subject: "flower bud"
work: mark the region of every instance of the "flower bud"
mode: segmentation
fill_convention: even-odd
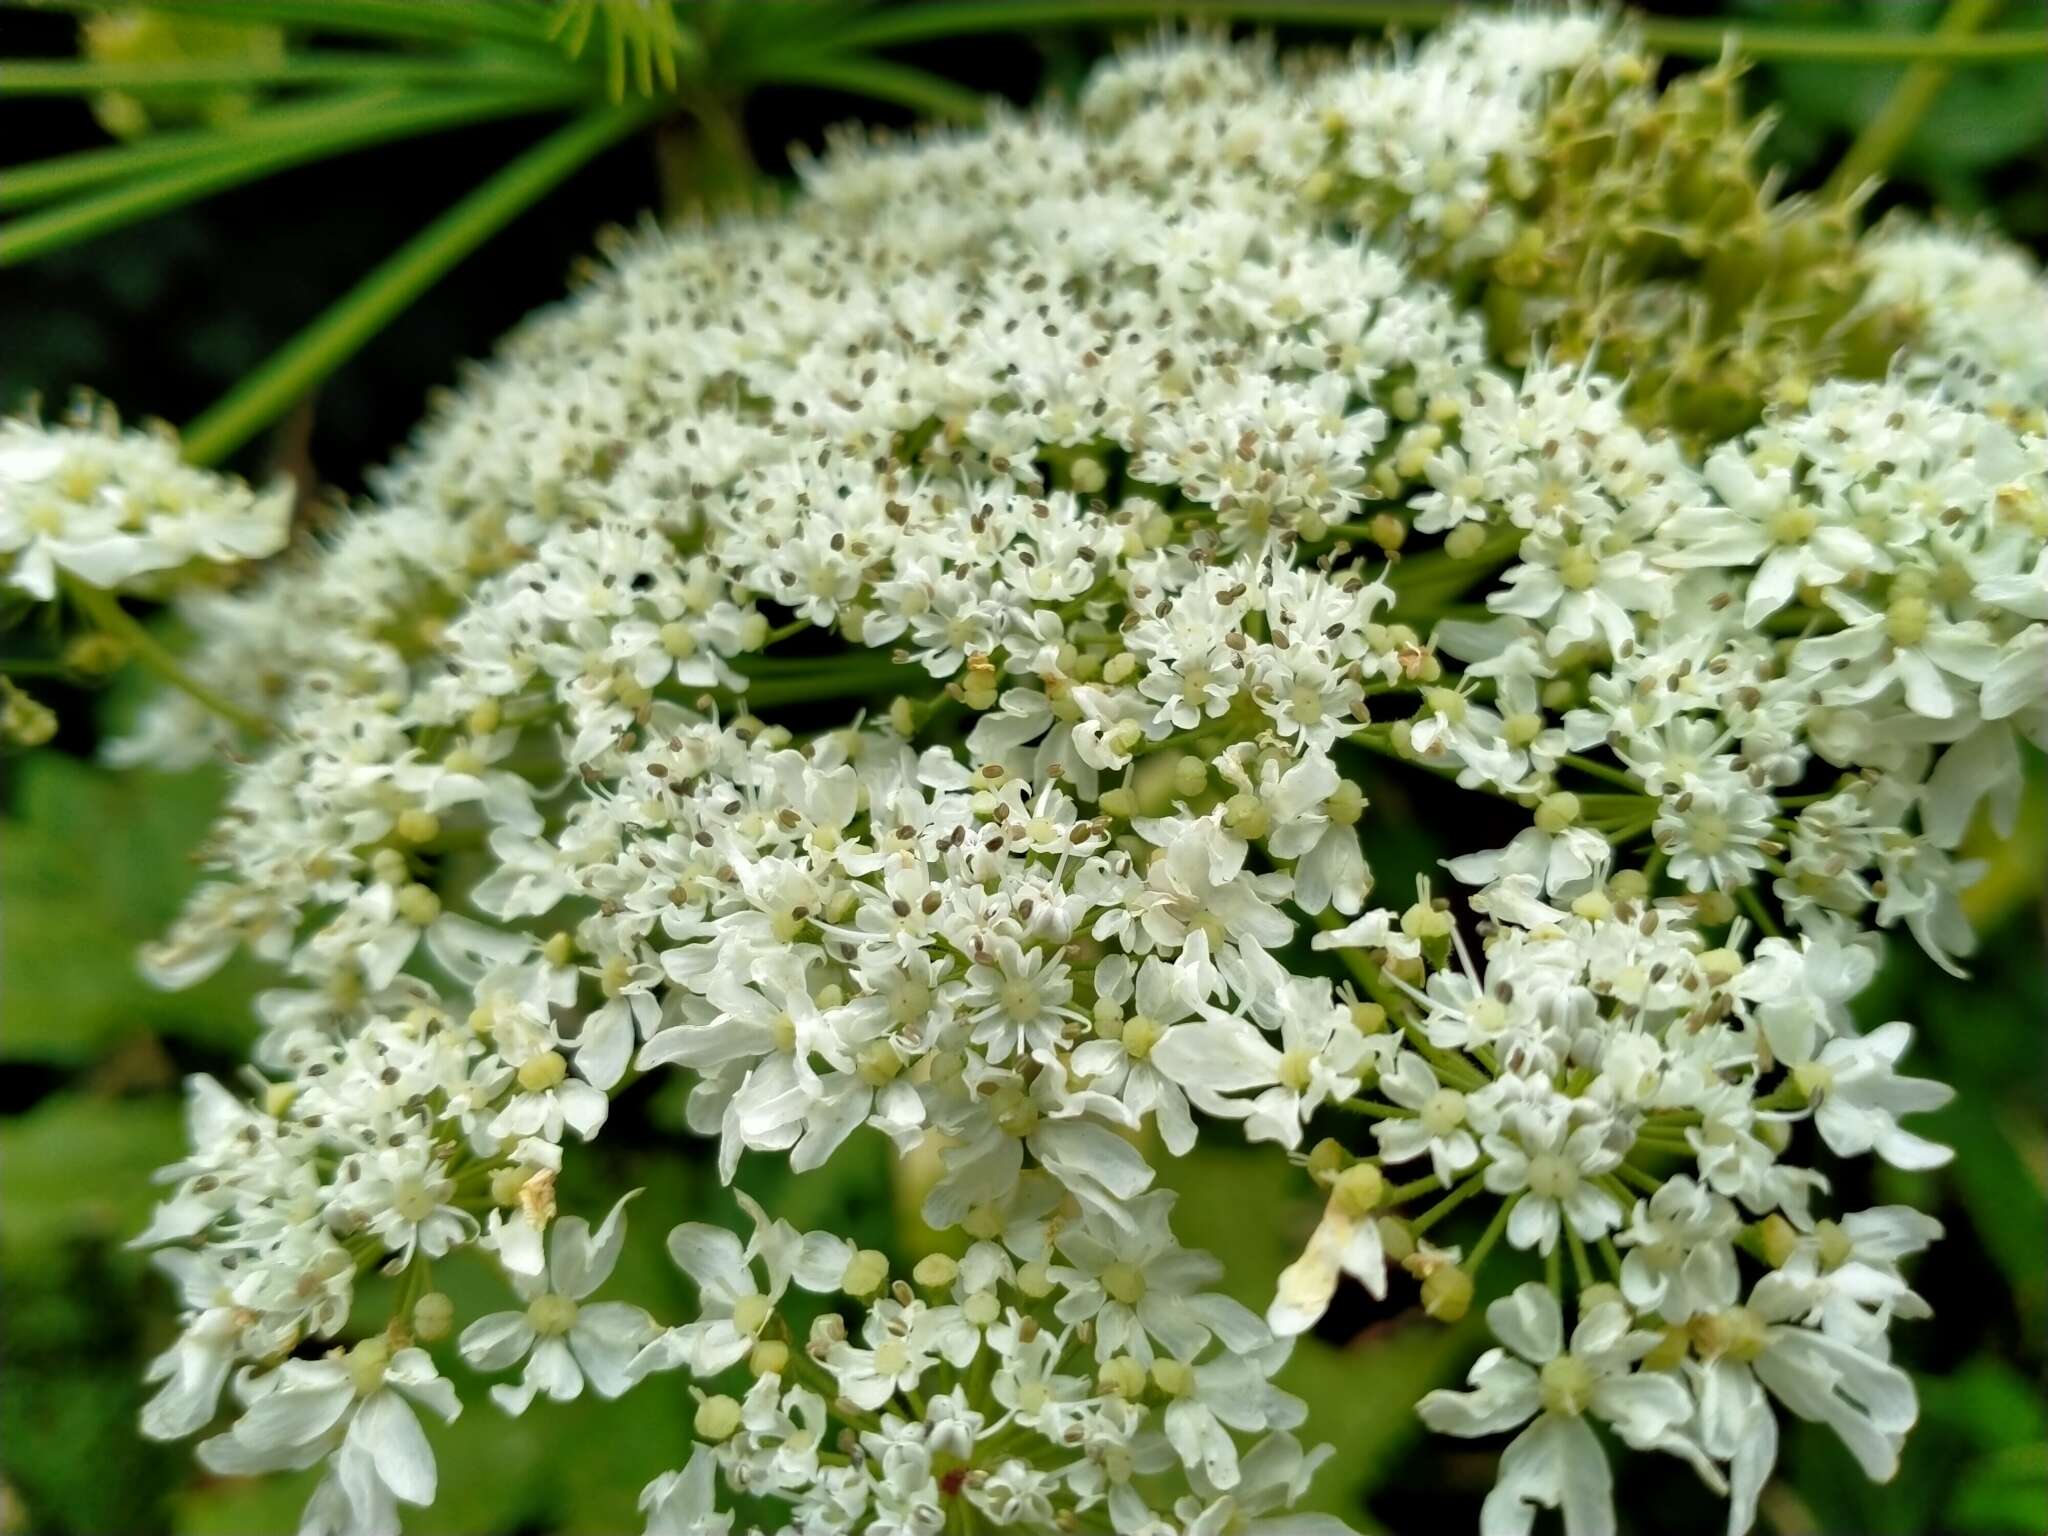
[[[1142,1363],[1130,1355],[1118,1355],[1103,1363],[1098,1374],[1098,1388],[1105,1394],[1131,1400],[1138,1398],[1144,1391],[1148,1373]]]
[[[395,831],[402,840],[416,845],[432,842],[440,833],[440,820],[434,813],[423,808],[415,807],[401,812],[395,821]]]
[[[698,1437],[708,1442],[717,1443],[730,1438],[740,1427],[742,1412],[740,1403],[729,1396],[718,1394],[704,1397],[699,1402],[693,1420],[693,1428]]]
[[[912,1275],[918,1285],[930,1289],[942,1288],[951,1284],[959,1272],[959,1265],[951,1256],[941,1253],[931,1253],[921,1258],[913,1268]]]
[[[1480,524],[1473,522],[1462,522],[1446,535],[1443,547],[1446,554],[1454,560],[1467,560],[1475,557],[1485,542],[1485,530]]]
[[[1764,1260],[1775,1268],[1781,1268],[1796,1253],[1800,1240],[1798,1232],[1782,1214],[1772,1213],[1756,1225],[1754,1229]]]
[[[886,1255],[875,1249],[860,1249],[849,1261],[840,1279],[840,1289],[850,1296],[863,1299],[877,1292],[887,1280],[889,1267]]]
[[[1610,1304],[1626,1304],[1625,1297],[1618,1287],[1610,1283],[1598,1282],[1581,1290],[1578,1301],[1579,1312],[1582,1316],[1598,1307]]]
[[[1195,1373],[1192,1367],[1176,1359],[1163,1356],[1154,1361],[1151,1371],[1152,1380],[1162,1395],[1170,1399],[1185,1397],[1193,1390]]]
[[[1394,1216],[1380,1216],[1377,1221],[1383,1250],[1388,1263],[1400,1265],[1417,1251],[1417,1243],[1412,1230],[1407,1223]]]
[[[1473,1277],[1456,1265],[1445,1265],[1434,1269],[1424,1278],[1420,1289],[1422,1304],[1427,1315],[1441,1322],[1452,1323],[1461,1320],[1469,1309],[1474,1293]]]
[[[1536,827],[1545,834],[1555,836],[1577,823],[1581,813],[1581,805],[1578,796],[1568,791],[1559,791],[1543,796],[1536,806],[1534,820]]]
[[[446,1337],[451,1330],[454,1316],[453,1302],[444,1292],[432,1291],[421,1296],[414,1305],[411,1318],[412,1331],[420,1342],[431,1343]]]
[[[1322,1183],[1328,1183],[1334,1180],[1350,1160],[1351,1154],[1335,1139],[1326,1137],[1316,1143],[1307,1157],[1306,1166],[1311,1177]]]
[[[550,1090],[560,1084],[567,1075],[567,1063],[560,1053],[551,1049],[545,1050],[530,1058],[519,1067],[516,1075],[520,1087],[531,1094]]]
[[[1385,1191],[1384,1179],[1378,1167],[1371,1162],[1358,1162],[1345,1169],[1337,1176],[1333,1186],[1332,1203],[1342,1213],[1353,1218],[1364,1218],[1376,1209]]]

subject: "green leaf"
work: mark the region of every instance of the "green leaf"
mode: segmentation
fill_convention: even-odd
[[[319,132],[306,131],[278,140],[264,139],[230,144],[215,155],[191,160],[152,175],[17,219],[0,232],[0,267],[15,265],[166,210],[290,167],[373,143],[477,121],[555,109],[573,99],[579,87],[572,84],[542,89],[527,87],[511,92],[445,89],[389,99],[373,108],[367,106]]]
[[[31,206],[87,188],[132,180],[143,175],[214,156],[222,152],[328,127],[393,98],[385,91],[327,93],[275,108],[257,108],[226,125],[153,131],[142,139],[72,153],[10,168],[0,184],[0,208]]]
[[[2048,1529],[2048,1442],[2013,1445],[1974,1460],[1960,1470],[1956,1491],[1946,1507],[1944,1529],[1956,1532],[1995,1532],[2024,1536]]]
[[[181,1107],[170,1097],[129,1100],[92,1098],[79,1094],[61,1094],[45,1100],[27,1114],[0,1122],[0,1164],[7,1172],[0,1184],[0,1247],[11,1253],[82,1239],[122,1241],[142,1228],[158,1196],[150,1175],[182,1154],[184,1141]]]
[[[295,26],[318,32],[347,33],[379,37],[447,40],[490,39],[550,52],[544,34],[546,11],[523,0],[296,0],[151,0],[151,9],[245,23]],[[89,14],[132,9],[132,0],[1,0],[7,7]]]
[[[235,961],[209,981],[187,991],[164,994],[145,982],[135,966],[138,947],[161,936],[197,878],[189,858],[210,824],[221,794],[218,775],[205,771],[175,776],[117,775],[51,752],[21,762],[14,815],[0,825],[6,856],[0,859],[0,969],[6,990],[6,1022],[0,1030],[0,1060],[76,1065],[96,1061],[123,1038],[171,1034],[233,1051],[245,1044],[253,1029],[248,1006],[256,967]]]
[[[561,67],[550,68],[520,61],[516,66],[464,57],[315,51],[290,55],[280,60],[216,58],[104,62],[88,60],[9,60],[0,75],[0,97],[87,94],[110,90],[213,92],[226,87],[355,84],[413,84],[551,87],[588,81],[584,74]]]

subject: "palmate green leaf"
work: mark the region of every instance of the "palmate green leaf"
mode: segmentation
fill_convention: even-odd
[[[189,860],[220,802],[220,779],[210,770],[181,775],[114,774],[55,753],[40,753],[14,765],[19,778],[11,816],[0,822],[0,983],[7,999],[0,1029],[0,1061],[79,1065],[98,1060],[124,1039],[172,1035],[228,1050],[240,1049],[254,1032],[248,1007],[258,968],[235,961],[209,981],[187,991],[166,994],[151,987],[136,969],[136,949],[161,935],[198,876]]]

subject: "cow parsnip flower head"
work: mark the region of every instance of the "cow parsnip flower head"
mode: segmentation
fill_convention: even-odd
[[[284,972],[263,1000],[255,1101],[194,1082],[191,1151],[149,1231],[188,1306],[144,1423],[170,1437],[212,1424],[231,1378],[242,1409],[200,1454],[223,1471],[326,1462],[309,1529],[384,1533],[435,1488],[416,1403],[450,1417],[461,1402],[424,1345],[450,1338],[505,1412],[682,1369],[698,1381],[697,1439],[643,1495],[652,1533],[726,1531],[744,1494],[781,1530],[1340,1531],[1296,1506],[1326,1448],[1272,1376],[1346,1276],[1455,1319],[1481,1299],[1500,1347],[1421,1413],[1452,1435],[1513,1431],[1488,1529],[1561,1505],[1574,1534],[1613,1526],[1599,1418],[1628,1449],[1683,1456],[1747,1528],[1777,1446],[1773,1403],[1833,1426],[1872,1477],[1888,1476],[1916,1408],[1887,1331],[1926,1310],[1899,1268],[1939,1232],[1909,1209],[1835,1210],[1823,1166],[1840,1157],[1927,1168],[1947,1155],[1904,1123],[1947,1091],[1901,1071],[1910,1025],[1857,1034],[1847,1009],[1896,926],[1945,959],[1968,948],[1955,849],[1977,804],[2009,814],[2024,742],[2048,738],[2048,443],[2002,399],[1945,387],[1953,358],[2001,379],[1995,326],[1949,325],[1880,380],[1825,379],[1715,446],[1535,331],[1504,351],[1456,264],[1512,248],[1487,189],[1545,176],[1526,130],[1571,79],[1637,89],[1636,54],[1586,16],[1466,21],[1408,55],[1300,78],[1258,51],[1175,40],[1104,68],[1074,116],[1000,116],[987,132],[835,146],[786,217],[635,237],[450,397],[359,518],[252,590],[189,604],[205,677],[273,714],[208,848],[215,873],[147,962],[167,986],[195,981],[244,944]],[[603,1131],[616,1089],[675,1072],[727,1178],[748,1155],[815,1169],[857,1134],[936,1155],[920,1214],[952,1243],[911,1268],[749,1205],[745,1232],[683,1222],[667,1238],[699,1310],[666,1320],[606,1296],[627,1215],[560,1212],[557,1179]],[[1262,1318],[1224,1296],[1218,1260],[1180,1247],[1154,1164],[1218,1133],[1277,1145],[1326,1207]],[[1451,889],[1375,906],[1364,757],[1400,758],[1526,813],[1513,840],[1448,860]],[[507,1274],[507,1309],[457,1323],[425,1264],[482,1252]],[[124,749],[157,760],[208,752],[211,729],[174,702]],[[389,1322],[352,1323],[357,1278],[376,1264],[406,1276]],[[1369,244],[1331,207],[1334,143],[1349,205],[1391,209]],[[1413,110],[1331,122],[1391,90]],[[1550,1282],[1508,1290],[1518,1251]]]
[[[166,430],[123,430],[106,408],[87,402],[58,425],[27,417],[0,419],[0,590],[34,602],[53,600],[61,579],[69,578],[96,589],[162,595],[233,573],[234,567],[275,554],[289,539],[293,499],[291,487],[283,482],[259,492],[232,478],[183,464],[175,437]]]

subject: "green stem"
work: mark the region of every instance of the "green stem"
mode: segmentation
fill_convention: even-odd
[[[99,629],[123,643],[141,664],[209,710],[256,737],[270,734],[270,721],[225,697],[187,673],[176,657],[125,609],[113,594],[68,576],[64,586],[74,604]]]
[[[1616,1169],[1616,1173],[1623,1182],[1634,1185],[1644,1195],[1655,1195],[1662,1186],[1662,1180],[1624,1160]],[[1634,1202],[1625,1199],[1623,1206],[1626,1211]]]
[[[768,675],[750,679],[748,690],[737,699],[751,710],[840,698],[863,697],[902,692],[905,679],[928,680],[928,674],[914,665],[895,662],[887,652],[855,652],[844,658],[821,658],[801,675],[792,676],[778,667]],[[736,658],[735,667],[746,673],[748,658]]]
[[[1484,577],[1515,557],[1525,536],[1522,530],[1511,525],[1490,533],[1471,554],[1459,558],[1441,547],[1400,559],[1389,571],[1386,579],[1396,594],[1391,616],[1395,620],[1412,624],[1427,623]]]
[[[643,125],[656,109],[636,102],[625,107],[594,109],[565,125],[484,182],[376,268],[341,299],[189,426],[183,443],[187,460],[199,464],[216,463],[285,411],[301,395],[355,353],[366,341],[470,252],[582,164]]]
[[[1770,1093],[1754,1101],[1752,1107],[1755,1111],[1770,1112],[1804,1107],[1807,1101],[1806,1093],[1793,1077],[1788,1076]]]
[[[1765,907],[1754,886],[1744,886],[1738,894],[1738,901],[1755,921],[1764,933],[1773,937],[1782,937],[1782,928]]]
[[[980,122],[985,112],[984,97],[938,75],[898,62],[856,54],[829,54],[770,60],[761,78],[780,84],[798,84],[856,95],[900,105],[922,114],[970,124]]]
[[[721,96],[695,92],[684,103],[684,111],[661,122],[654,136],[656,161],[660,179],[663,216],[674,219],[693,212],[715,216],[745,211],[753,207],[758,171],[737,110]]]
[[[1604,1262],[1618,1285],[1622,1277],[1622,1259],[1611,1237],[1602,1237],[1597,1244]]]
[[[550,53],[544,31],[547,12],[539,6],[503,3],[498,0],[284,0],[151,0],[150,9],[253,25],[268,24],[387,38],[412,38],[454,41],[490,39]],[[112,0],[0,0],[6,7],[94,14],[117,8]]]
[[[302,53],[275,60],[216,58],[104,63],[90,60],[8,61],[0,76],[0,97],[88,94],[116,90],[163,94],[310,85],[356,84],[559,89],[565,86],[588,91],[589,77],[568,67],[547,68],[470,58],[339,52]]]
[[[1484,1169],[1474,1172],[1431,1207],[1408,1224],[1411,1234],[1421,1236],[1483,1188]]]
[[[1382,1205],[1392,1208],[1405,1204],[1421,1195],[1439,1191],[1445,1187],[1433,1173],[1406,1183],[1387,1187],[1382,1196]]]
[[[160,174],[58,205],[13,222],[0,232],[0,267],[10,266],[80,242],[142,218],[301,163],[370,144],[470,122],[558,108],[571,98],[566,91],[552,96],[529,89],[510,94],[445,91],[419,101],[391,96],[377,111],[365,106],[319,133],[303,132],[273,141],[233,146]]]
[[[1563,1226],[1578,1289],[1582,1292],[1590,1288],[1595,1282],[1585,1246],[1582,1240],[1567,1220]]]
[[[1412,1118],[1416,1112],[1402,1107],[1383,1104],[1373,1101],[1354,1098],[1342,1101],[1338,1106],[1341,1110],[1377,1119],[1389,1119]]]
[[[141,140],[90,149],[11,168],[0,185],[0,208],[30,206],[89,187],[133,179],[145,173],[212,157],[227,151],[342,123],[397,97],[386,91],[338,92],[275,109],[257,109],[223,126],[153,132]]]
[[[1582,773],[1617,785],[1632,792],[1636,797],[1644,797],[1643,786],[1630,774],[1579,754],[1567,753],[1561,757],[1560,762]]]
[[[1020,31],[1059,25],[1109,25],[1169,18],[1240,18],[1268,25],[1431,27],[1467,10],[1467,5],[1428,0],[1158,0],[961,0],[957,3],[931,3],[864,17],[819,39],[813,46],[895,46],[975,33]],[[1958,62],[1993,62],[2048,53],[2048,36],[2021,30],[1980,38],[1917,37],[1821,28],[1731,28],[1722,24],[1639,21],[1634,29],[1654,51],[1713,59],[1731,47],[1752,59],[1809,58],[1874,64],[1943,57]]]
[[[1904,72],[1880,111],[1867,122],[1830,177],[1826,191],[1838,198],[1849,196],[1885,173],[1911,138],[1949,80],[1951,63],[1923,57]],[[1962,38],[1977,33],[1996,11],[2002,0],[1952,0],[1932,34],[1935,38]]]
[[[1517,1191],[1504,1199],[1463,1265],[1468,1274],[1476,1279],[1482,1264],[1503,1233],[1511,1213],[1526,1191]]]

